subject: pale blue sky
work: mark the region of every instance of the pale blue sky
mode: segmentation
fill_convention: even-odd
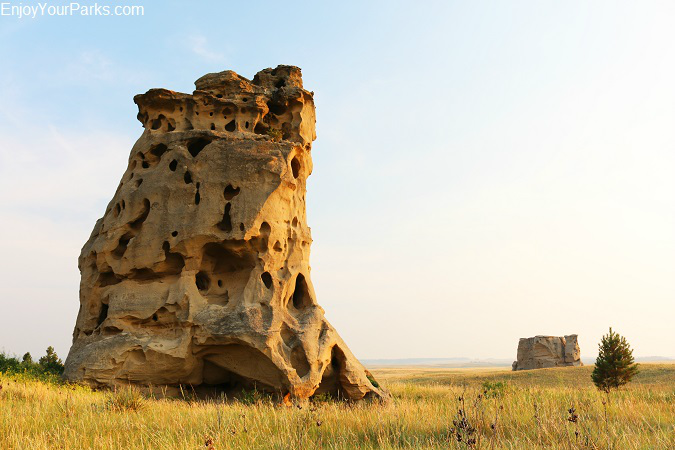
[[[313,147],[314,171],[308,186],[308,220],[313,232],[312,276],[320,304],[357,356],[364,358],[443,357],[514,358],[519,336],[579,333],[583,356],[595,356],[598,339],[611,326],[630,340],[638,356],[658,355],[675,357],[675,81],[675,3],[669,1],[347,2],[137,2],[145,6],[144,18],[0,17],[0,273],[0,350],[41,353],[48,344],[66,356],[78,307],[77,255],[120,180],[132,145],[142,132],[131,97],[155,86],[191,93],[194,80],[206,73],[231,69],[249,78],[262,69],[288,63],[302,67],[306,88],[315,92],[318,138]]]

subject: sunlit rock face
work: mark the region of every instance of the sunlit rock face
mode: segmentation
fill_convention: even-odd
[[[517,353],[517,359],[512,366],[512,370],[526,370],[544,368],[570,366],[583,366],[580,357],[580,348],[577,341],[577,334],[562,337],[554,336],[537,336],[529,338],[520,338]]]
[[[299,67],[283,66],[261,71],[250,81],[229,70],[200,78],[192,95],[157,88],[135,97],[144,132],[131,151],[127,169],[114,196],[82,250],[78,263],[81,272],[80,305],[72,346],[66,362],[65,378],[101,387],[132,383],[170,395],[185,386],[205,395],[235,395],[245,389],[255,389],[303,399],[322,392],[349,399],[385,396],[326,319],[316,299],[310,276],[309,255],[312,240],[305,213],[306,180],[312,171],[311,144],[315,137],[315,111],[312,92],[304,91]]]

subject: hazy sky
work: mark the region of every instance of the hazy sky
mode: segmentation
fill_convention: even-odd
[[[611,327],[628,338],[638,356],[675,356],[675,5],[670,1],[454,1],[258,2],[128,0],[145,6],[144,17],[0,17],[0,351],[40,354],[51,344],[65,359],[79,306],[77,256],[123,175],[131,147],[142,131],[132,96],[157,86],[192,93],[194,80],[206,73],[231,69],[249,78],[262,69],[288,63],[302,67],[306,88],[315,92],[318,138],[313,147],[314,171],[308,182],[308,220],[313,233],[312,277],[320,305],[356,355],[363,358],[443,357],[515,358],[518,337],[579,333],[582,356],[595,356],[598,339]]]

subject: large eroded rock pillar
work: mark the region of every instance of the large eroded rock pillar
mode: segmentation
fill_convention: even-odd
[[[157,88],[135,97],[144,132],[131,151],[128,167],[114,196],[82,250],[78,263],[81,272],[80,305],[72,346],[66,362],[65,377],[100,387],[132,383],[175,392],[180,385],[187,385],[199,392],[235,394],[243,389],[255,389],[306,398],[321,392],[354,399],[385,396],[326,319],[316,299],[310,276],[309,255],[312,240],[305,213],[306,180],[312,171],[311,144],[315,137],[315,111],[312,94],[303,89],[300,68],[283,66],[259,72],[251,81],[229,71],[204,76],[198,80],[192,95]]]

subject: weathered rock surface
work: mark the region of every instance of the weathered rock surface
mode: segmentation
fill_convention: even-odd
[[[568,366],[583,366],[580,357],[580,349],[577,340],[577,334],[562,337],[554,336],[537,336],[529,338],[520,338],[517,353],[517,359],[512,366],[512,370],[526,370],[544,368]]]
[[[207,75],[197,80],[193,95],[156,88],[134,98],[145,130],[131,151],[128,167],[114,196],[82,250],[78,263],[81,272],[80,305],[72,346],[66,362],[65,378],[100,386],[135,383],[170,395],[186,384],[199,393],[235,395],[243,389],[258,389],[303,399],[323,392],[350,399],[386,396],[345,345],[317,303],[310,276],[309,255],[312,240],[305,216],[306,180],[312,170],[311,143],[315,138],[315,112],[312,93],[303,89],[300,69],[289,65],[260,71],[251,82],[231,71]]]

